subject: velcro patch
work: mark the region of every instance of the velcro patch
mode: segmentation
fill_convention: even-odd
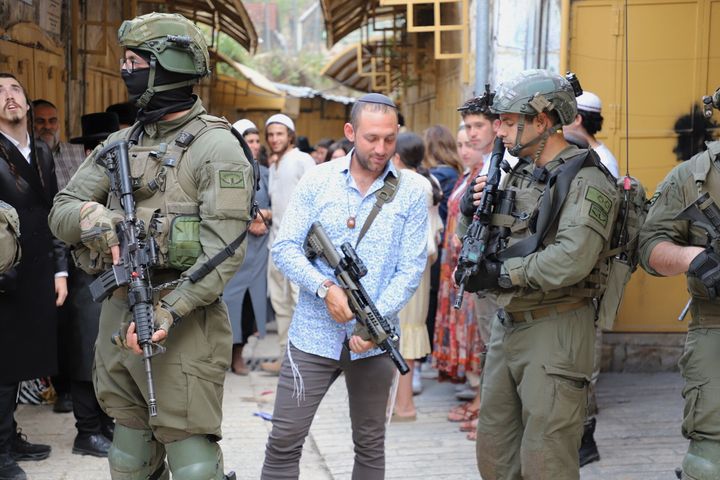
[[[598,189],[591,186],[586,191],[585,199],[591,203],[589,210],[588,215],[599,223],[604,227],[606,227],[609,220],[609,215],[612,208],[612,200]]]
[[[219,184],[220,188],[232,188],[245,189],[245,184],[244,177],[242,172],[227,171],[219,170]]]

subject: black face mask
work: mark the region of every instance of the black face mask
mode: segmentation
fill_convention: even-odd
[[[190,109],[194,104],[195,98],[192,94],[192,86],[184,86],[175,89],[157,92],[152,96],[147,106],[138,111],[137,120],[144,124],[154,123],[169,113]],[[130,73],[125,70],[121,70],[121,75],[129,94],[129,101],[136,102],[147,89],[149,79],[150,67],[141,69],[137,69]],[[155,87],[188,80],[193,77],[187,75],[169,72],[157,64],[154,83]]]

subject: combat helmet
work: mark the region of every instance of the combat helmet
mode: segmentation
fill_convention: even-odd
[[[123,22],[118,31],[119,44],[124,48],[143,51],[150,54],[150,71],[147,91],[135,102],[141,108],[146,106],[155,92],[169,90],[195,84],[203,77],[210,73],[210,62],[207,44],[202,32],[195,25],[180,14],[158,13],[153,12]],[[190,76],[189,80],[155,87],[154,82],[157,62],[167,71]]]
[[[561,76],[542,69],[530,69],[522,72],[515,77],[499,86],[490,109],[494,113],[516,113],[522,115],[519,125],[518,134],[515,145],[509,150],[511,154],[516,155],[525,147],[539,141],[544,142],[549,135],[564,125],[568,125],[575,120],[577,113],[576,96],[583,92],[573,74],[569,74],[569,78],[573,79],[574,84]],[[525,123],[525,116],[535,116],[543,112],[554,112],[559,122],[537,138],[526,144],[520,144],[520,140]]]

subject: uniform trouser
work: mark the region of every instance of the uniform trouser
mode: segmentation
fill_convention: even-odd
[[[79,434],[96,434],[101,432],[101,427],[112,424],[114,420],[103,412],[96,398],[92,382],[87,381],[71,380],[71,391],[73,399],[73,411],[76,421],[76,428]]]
[[[278,270],[272,260],[270,255],[268,269],[268,292],[275,315],[278,331],[278,336],[280,347],[280,351],[284,352],[287,344],[288,332],[290,324],[298,298],[299,289],[298,286],[288,280],[283,273]]]
[[[597,384],[601,368],[602,356],[602,341],[603,335],[602,328],[596,325],[595,332],[594,352],[593,365],[593,371],[590,379],[588,400],[587,417],[587,421],[593,418],[598,412],[596,393],[597,389]]]
[[[593,368],[594,310],[589,304],[578,309],[528,322],[513,323],[510,316],[501,310],[493,321],[490,341],[483,376],[476,448],[479,471],[484,480],[552,479],[557,480],[577,480],[579,476],[578,450],[582,434],[587,402],[587,385]]]
[[[348,391],[350,416],[355,455],[352,480],[380,480],[384,478],[385,463],[384,448],[387,402],[395,368],[388,355],[375,356],[350,362],[349,351],[344,347],[339,361],[318,356],[300,351],[291,344],[289,350],[293,363],[297,368],[304,384],[304,394],[294,395],[294,378],[287,350],[283,360],[279,378],[273,417],[273,426],[268,440],[262,474],[262,480],[297,479],[299,475],[299,464],[303,445],[320,402],[337,377],[344,372]]]
[[[216,440],[221,437],[222,402],[225,373],[230,363],[232,344],[232,333],[225,306],[219,301],[194,310],[172,327],[165,342],[166,352],[151,358],[158,412],[157,417],[149,417],[147,404],[148,390],[142,357],[110,343],[111,336],[120,329],[120,322],[131,320],[126,300],[114,296],[103,303],[93,371],[96,395],[101,408],[120,425],[137,430],[151,430],[155,438],[163,444],[186,439],[193,435],[208,435]]]
[[[16,434],[16,424],[14,420],[14,412],[16,408],[18,387],[20,384],[16,383],[0,384],[0,455],[8,454],[10,450],[11,442],[12,437]]]
[[[684,437],[693,440],[707,440],[720,441],[720,386],[720,329],[711,329],[697,328],[689,331],[686,340],[684,352],[679,362],[680,369],[685,381],[685,385],[682,393],[685,400],[685,405],[682,426],[682,433]]]

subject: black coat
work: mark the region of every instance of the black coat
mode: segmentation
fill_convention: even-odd
[[[54,374],[57,369],[57,322],[55,302],[54,273],[67,270],[67,256],[65,246],[53,237],[48,226],[48,216],[57,187],[52,155],[44,143],[38,142],[33,152],[34,164],[30,165],[11,142],[0,133],[0,199],[10,204],[17,210],[20,222],[22,257],[20,264],[2,280],[4,293],[0,293],[0,322],[2,329],[0,336],[0,383],[9,383]]]

